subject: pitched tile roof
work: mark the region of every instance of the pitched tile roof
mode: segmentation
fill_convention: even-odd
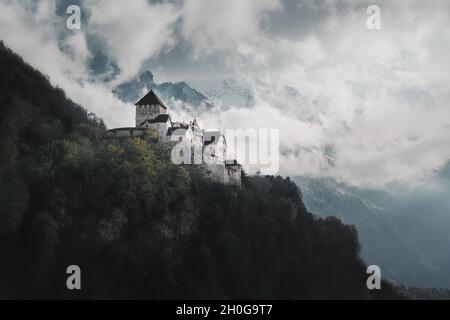
[[[166,109],[168,108],[164,105],[164,104],[154,92],[152,89],[149,93],[148,93],[135,104],[135,105],[139,106],[146,105],[160,105]]]

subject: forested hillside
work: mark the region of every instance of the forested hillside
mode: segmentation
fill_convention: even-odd
[[[66,98],[62,90],[52,88],[47,79],[2,45],[0,49],[0,221],[0,298],[7,298],[318,298],[399,298],[391,286],[384,281],[380,291],[367,291],[365,266],[359,257],[359,247],[356,230],[334,218],[317,219],[305,209],[298,188],[290,180],[279,177],[243,177],[243,188],[220,185],[209,181],[201,167],[183,167],[172,164],[167,146],[155,145],[139,139],[118,142],[103,139],[104,125],[102,121]],[[82,269],[82,291],[69,291],[66,287],[66,267],[75,264]]]

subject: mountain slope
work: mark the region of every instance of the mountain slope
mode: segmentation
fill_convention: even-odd
[[[170,162],[170,147],[139,139],[117,141],[101,139],[104,130],[101,121],[67,99],[60,90],[51,88],[47,80],[10,51],[0,46],[0,67],[4,72],[0,87],[1,104],[0,137],[8,147],[2,150],[0,164],[0,298],[74,298],[97,299],[134,298],[306,298],[352,298],[356,299],[401,298],[386,281],[379,292],[366,289],[365,265],[358,257],[359,247],[356,230],[334,218],[316,219],[305,209],[298,188],[291,180],[278,177],[243,177],[243,188],[238,188],[214,183],[208,179],[204,167],[179,167]],[[82,273],[82,292],[66,290],[66,267],[74,264],[80,266]]]
[[[2,73],[0,80],[0,139],[1,143],[0,154],[0,238],[11,235],[19,228],[24,216],[27,206],[27,202],[32,200],[27,186],[28,179],[43,168],[36,167],[34,150],[51,142],[57,138],[61,139],[83,135],[88,136],[94,136],[103,130],[105,126],[102,120],[82,107],[67,99],[63,91],[52,87],[45,76],[24,63],[22,59],[8,49],[0,41],[0,69]]]
[[[360,241],[362,246],[362,256],[367,263],[380,265],[384,274],[388,279],[411,286],[434,287],[438,288],[450,286],[450,277],[446,272],[449,265],[448,255],[445,249],[450,240],[448,236],[449,218],[443,214],[439,218],[439,211],[435,204],[441,203],[443,208],[447,205],[442,198],[434,197],[434,201],[423,195],[415,195],[413,199],[397,199],[384,192],[363,190],[340,183],[330,178],[315,179],[304,177],[295,177],[295,181],[302,190],[307,208],[322,217],[337,216],[345,223],[357,226]],[[442,249],[436,247],[436,243],[442,243]]]

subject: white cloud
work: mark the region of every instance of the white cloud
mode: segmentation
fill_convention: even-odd
[[[251,112],[235,110],[216,115],[218,120],[207,119],[217,126],[234,127],[238,124],[247,127],[258,127],[262,124],[281,129],[283,142],[293,150],[304,150],[296,157],[285,158],[282,167],[282,174],[331,175],[351,183],[379,187],[392,182],[419,183],[444,164],[450,157],[450,110],[448,103],[450,96],[450,62],[444,53],[450,50],[450,13],[447,2],[426,3],[415,1],[382,3],[382,31],[369,31],[366,27],[366,15],[364,6],[352,6],[340,12],[332,2],[328,2],[329,9],[317,27],[295,39],[273,34],[262,28],[250,29],[253,36],[247,43],[246,52],[255,53],[251,56],[241,52],[227,41],[209,44],[232,62],[226,66],[235,69],[237,75],[252,83],[258,105]],[[334,166],[329,166],[321,154],[326,146],[333,146]],[[217,39],[247,38],[229,29],[230,35],[220,35]],[[288,97],[285,92],[287,86],[297,89],[301,96]],[[193,40],[194,44],[207,46],[208,42]],[[252,26],[262,25],[253,19]],[[271,107],[281,110],[278,115]],[[197,12],[198,17],[208,12]]]
[[[163,3],[151,4],[145,0],[132,0],[125,3],[121,0],[100,0],[96,1],[84,1],[84,7],[90,11],[89,27],[89,32],[99,34],[106,41],[108,48],[108,54],[116,60],[122,72],[118,80],[125,80],[135,75],[141,67],[143,62],[150,57],[156,54],[165,46],[171,43],[175,26],[174,23],[179,16],[179,10],[175,5]]]
[[[85,34],[81,32],[74,32],[73,34],[67,37],[64,41],[64,45],[66,45],[69,51],[69,52],[73,53],[73,59],[77,61],[77,64],[86,65],[91,57],[91,53],[88,48]]]
[[[217,0],[204,1],[198,0],[188,0],[184,3],[182,16],[183,22],[182,34],[185,38],[193,47],[196,55],[201,55],[210,54],[217,51],[227,50],[237,50],[238,53],[246,56],[254,54],[254,44],[261,35],[261,20],[266,12],[273,10],[279,7],[279,2],[272,0],[250,0],[246,1],[236,0],[223,1]]]
[[[62,51],[58,42],[58,18],[55,14],[55,1],[38,1],[35,8],[27,2],[21,2],[2,0],[0,4],[0,37],[10,48],[23,57],[25,61],[48,76],[52,84],[62,88],[71,99],[101,116],[109,126],[127,126],[133,123],[133,108],[121,102],[112,95],[110,88],[105,84],[88,82],[88,73],[84,63],[89,53],[84,45],[85,40],[83,33],[77,31],[65,40],[65,44],[74,49],[75,57],[71,56]]]

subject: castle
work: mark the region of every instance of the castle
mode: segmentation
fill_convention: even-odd
[[[200,127],[195,119],[188,123],[173,121],[167,111],[168,109],[158,96],[152,90],[135,104],[136,110],[135,127],[117,128],[107,131],[106,138],[119,139],[138,137],[142,138],[148,135],[153,136],[156,141],[160,143],[169,143],[173,144],[182,143],[189,146],[194,150],[203,150],[208,147],[208,154],[213,161],[207,164],[207,169],[211,178],[221,183],[240,186],[242,167],[236,160],[231,160],[226,158],[227,152],[227,144],[225,136],[219,130],[205,130]]]

